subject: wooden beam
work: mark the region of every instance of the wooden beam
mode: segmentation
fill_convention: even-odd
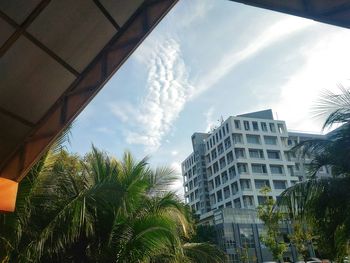
[[[179,0],[160,0],[156,1],[145,1],[117,33],[101,51],[88,67],[82,72],[80,76],[65,92],[56,102],[27,138],[0,170],[0,177],[7,178],[18,182],[27,174],[29,170],[55,140],[60,133],[70,124],[98,92],[127,59],[144,39],[175,4]]]

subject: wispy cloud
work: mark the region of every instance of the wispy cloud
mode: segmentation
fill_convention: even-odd
[[[279,21],[266,29],[258,35],[247,45],[239,50],[235,47],[231,50],[227,51],[216,64],[211,67],[212,70],[198,81],[195,96],[210,88],[220,81],[224,77],[228,74],[232,74],[235,67],[250,58],[279,41],[281,41],[297,32],[305,29],[315,24],[316,22],[309,20],[294,17],[290,17]]]
[[[126,141],[130,144],[141,144],[147,146],[146,151],[151,152],[157,149],[161,145],[161,141],[164,135],[168,133],[173,123],[180,113],[189,97],[193,92],[193,87],[189,84],[188,77],[188,71],[182,57],[180,45],[175,39],[171,38],[157,43],[147,63],[148,70],[147,89],[147,94],[139,103],[138,108],[128,103],[115,103],[110,106],[113,113],[123,122],[133,122],[136,127],[131,131],[126,131]]]

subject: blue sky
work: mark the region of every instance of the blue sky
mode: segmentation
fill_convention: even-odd
[[[72,132],[70,151],[83,154],[90,150],[92,144],[120,158],[124,150],[130,150],[138,159],[150,154],[152,165],[169,165],[179,172],[181,162],[191,151],[191,143],[190,136],[197,131],[206,131],[222,117],[270,108],[275,112],[279,119],[286,120],[288,129],[319,132],[322,120],[314,118],[311,110],[321,91],[325,89],[335,90],[338,83],[348,85],[350,62],[350,31],[345,29],[227,1],[197,0],[181,0],[170,12],[80,115],[75,122]]]

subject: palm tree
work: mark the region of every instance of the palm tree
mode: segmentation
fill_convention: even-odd
[[[298,152],[301,156],[310,155],[313,159],[309,169],[310,179],[300,183],[284,191],[278,204],[279,208],[286,209],[291,218],[295,220],[307,221],[318,237],[317,244],[320,249],[325,255],[333,258],[342,259],[349,253],[350,227],[350,120],[350,90],[340,86],[340,95],[329,91],[325,92],[316,108],[319,115],[328,115],[322,129],[330,128],[334,125],[340,126],[328,134],[325,139],[316,139],[305,141],[296,146],[292,150]],[[330,168],[332,172],[332,178],[317,178],[316,173],[323,166]]]
[[[175,179],[171,170],[167,168],[150,169],[146,158],[137,163],[130,153],[125,153],[121,161],[109,157],[104,153],[93,147],[93,151],[82,159],[63,150],[54,154],[48,154],[26,179],[31,183],[27,190],[19,193],[27,202],[13,214],[2,215],[0,237],[0,259],[5,262],[222,262],[222,253],[215,247],[208,244],[191,244],[183,243],[189,238],[193,231],[191,215],[187,207],[179,200],[175,194],[167,190]],[[207,257],[207,261],[196,260],[199,254],[202,259]],[[52,155],[56,161],[51,163]]]

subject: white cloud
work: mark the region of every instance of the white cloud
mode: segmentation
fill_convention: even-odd
[[[141,144],[147,146],[146,151],[151,152],[158,149],[164,136],[168,133],[173,123],[177,118],[191,94],[193,93],[193,87],[189,84],[188,77],[188,72],[182,56],[179,43],[174,38],[170,38],[163,41],[156,42],[152,54],[150,54],[150,58],[147,62],[148,71],[147,88],[147,95],[139,102],[138,106],[127,103],[115,103],[110,106],[113,113],[122,121],[136,126],[135,131],[127,131],[126,136],[126,141],[130,144]]]
[[[323,120],[315,118],[312,108],[320,97],[320,92],[326,89],[331,90],[337,90],[337,84],[341,83],[347,85],[346,79],[349,79],[350,57],[349,47],[350,45],[350,35],[346,29],[337,29],[336,32],[325,34],[318,39],[313,39],[314,46],[302,49],[302,56],[305,57],[305,62],[295,74],[290,76],[286,84],[281,87],[281,94],[280,98],[276,98],[276,103],[272,107],[278,112],[279,118],[287,121],[289,128],[307,131],[320,131]]]
[[[174,150],[175,151],[171,151],[171,155],[174,156],[178,155],[178,151]]]
[[[251,43],[239,50],[235,47],[231,50],[227,51],[215,65],[211,66],[211,70],[207,74],[203,74],[203,76],[196,85],[197,89],[196,95],[212,87],[224,77],[228,74],[232,74],[232,70],[241,63],[248,59],[275,43],[284,39],[292,34],[316,24],[316,22],[310,20],[293,17],[290,17],[283,19],[266,29],[252,40]]]
[[[214,107],[210,107],[204,114],[206,122],[206,129],[204,129],[208,132],[214,127],[217,122],[217,119],[216,121],[214,117],[213,119]]]

